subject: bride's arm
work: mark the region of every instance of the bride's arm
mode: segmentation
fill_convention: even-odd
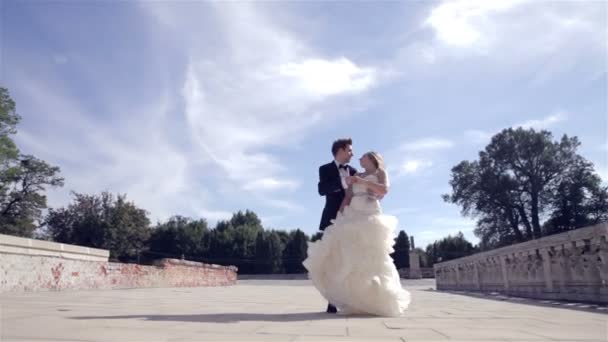
[[[352,199],[353,195],[352,185],[349,185],[347,189],[346,188],[345,196],[340,206],[339,211],[340,212],[342,212],[345,207],[349,205]]]
[[[377,174],[378,178],[378,182],[374,182],[366,179],[360,178],[355,178],[355,182],[362,184],[377,195],[381,196],[385,196],[388,192],[389,188],[388,182],[388,178],[385,170],[379,169]]]

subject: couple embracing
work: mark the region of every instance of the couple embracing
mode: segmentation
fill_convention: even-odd
[[[391,257],[397,225],[396,217],[383,214],[379,201],[389,192],[389,181],[382,157],[377,152],[368,152],[362,155],[359,160],[362,170],[358,171],[348,164],[353,156],[352,139],[339,139],[332,144],[333,161],[320,167],[318,189],[319,194],[326,197],[326,203],[323,211],[319,230],[324,231],[322,239],[309,243],[307,259],[302,263],[309,272],[309,277],[321,295],[329,301],[327,312],[332,313],[340,312],[347,314],[370,314],[384,316],[401,316],[410,304],[410,294],[402,288],[399,275]]]

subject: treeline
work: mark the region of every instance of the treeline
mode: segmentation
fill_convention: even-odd
[[[41,234],[50,240],[64,243],[81,245],[109,250],[111,259],[126,262],[149,263],[160,258],[177,258],[223,265],[236,265],[240,274],[305,273],[302,261],[307,257],[307,242],[321,237],[320,233],[310,237],[299,229],[290,231],[265,229],[260,219],[254,212],[247,210],[234,213],[231,219],[217,222],[212,228],[205,219],[193,219],[181,216],[174,216],[166,221],[151,225],[146,212],[127,200],[125,196],[115,196],[109,193],[98,195],[87,195],[74,193],[74,201],[65,208],[50,209],[44,222]],[[406,267],[408,260],[409,241],[406,233],[401,230],[394,246],[395,251],[392,255],[398,267]]]

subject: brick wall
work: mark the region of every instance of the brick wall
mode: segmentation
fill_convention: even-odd
[[[229,267],[192,262],[173,259],[164,259],[154,266],[147,266],[132,264],[125,264],[102,261],[77,260],[48,256],[13,254],[0,253],[0,292],[39,291],[54,290],[110,289],[156,287],[178,287],[221,286],[232,285],[236,283],[237,276],[236,267]]]

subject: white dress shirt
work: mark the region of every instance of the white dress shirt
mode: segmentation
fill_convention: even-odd
[[[338,167],[340,166],[340,163],[336,160],[335,159],[336,168],[337,167],[341,178],[341,182],[344,189],[347,189],[348,187],[347,183],[346,182],[346,177],[350,176],[349,171],[346,169]]]

